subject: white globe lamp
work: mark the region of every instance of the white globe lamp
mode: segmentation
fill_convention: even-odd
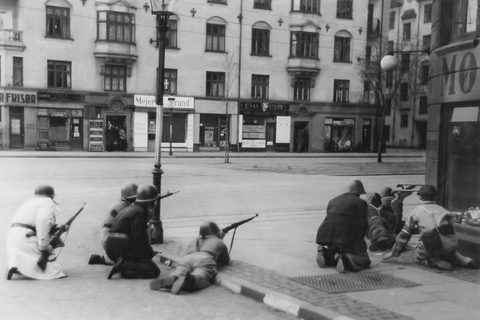
[[[395,56],[391,55],[385,55],[381,60],[380,65],[382,69],[383,70],[388,72],[389,71],[393,71],[397,69],[399,65],[398,59]]]

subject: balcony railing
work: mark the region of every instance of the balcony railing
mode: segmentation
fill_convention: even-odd
[[[25,49],[25,45],[23,42],[23,31],[16,30],[10,29],[1,29],[0,32],[0,48],[10,50],[22,51]]]

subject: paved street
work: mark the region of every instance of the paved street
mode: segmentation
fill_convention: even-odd
[[[465,280],[471,273],[461,278],[449,277],[415,267],[406,257],[393,263],[383,264],[373,255],[372,272],[399,276],[418,284],[412,289],[402,287],[384,290],[353,291],[349,293],[328,294],[300,281],[305,277],[307,281],[313,276],[337,276],[333,269],[318,269],[314,259],[316,246],[314,240],[316,230],[323,218],[328,200],[341,192],[341,188],[354,175],[363,181],[367,190],[377,190],[384,186],[394,186],[400,182],[423,183],[424,158],[420,157],[387,158],[379,165],[373,157],[367,158],[354,156],[337,158],[325,157],[279,158],[271,157],[231,158],[231,163],[225,164],[221,157],[163,157],[162,192],[180,190],[178,194],[162,201],[162,216],[165,232],[165,244],[157,247],[164,254],[156,260],[161,266],[164,275],[171,270],[159,260],[175,259],[182,255],[183,246],[198,233],[198,224],[212,218],[222,227],[259,213],[259,217],[237,229],[231,253],[232,265],[218,276],[219,284],[197,293],[175,296],[162,292],[153,292],[148,287],[148,281],[106,280],[109,268],[102,266],[90,266],[86,263],[91,253],[102,253],[97,234],[107,209],[118,196],[120,187],[124,182],[151,183],[152,158],[132,157],[110,158],[94,157],[60,158],[0,157],[0,167],[3,222],[0,229],[0,254],[5,254],[5,238],[10,218],[23,200],[30,196],[34,187],[41,183],[52,183],[55,187],[58,201],[65,214],[58,219],[64,222],[86,200],[87,205],[72,227],[67,239],[67,245],[59,258],[69,278],[56,281],[1,281],[0,300],[5,307],[0,312],[1,319],[31,318],[38,311],[46,319],[57,319],[58,312],[68,315],[64,319],[129,319],[157,315],[162,319],[203,319],[207,317],[215,319],[292,319],[296,314],[293,306],[307,304],[313,317],[302,316],[306,319],[316,319],[322,311],[325,319],[336,319],[336,315],[359,319],[424,319],[433,310],[439,310],[436,319],[475,319],[480,313],[473,301],[460,301],[456,304],[444,297],[448,287],[468,293],[477,292],[478,283]],[[419,201],[413,195],[404,202],[406,213]],[[240,288],[249,289],[250,294],[230,294]],[[230,247],[231,233],[224,240]],[[367,309],[353,315],[352,309]],[[435,299],[430,292],[440,291]],[[274,311],[269,305],[286,312]],[[48,289],[48,296],[39,293]],[[23,307],[25,301],[35,302]],[[6,269],[3,259],[0,268]],[[416,301],[421,291],[422,300]],[[290,300],[290,309],[284,302]]]

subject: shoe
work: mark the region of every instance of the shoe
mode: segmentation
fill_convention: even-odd
[[[323,251],[318,251],[317,254],[316,261],[319,267],[321,268],[325,268],[326,266],[325,259],[323,255]]]
[[[7,280],[11,280],[13,276],[13,274],[18,273],[19,273],[17,268],[15,267],[13,267],[9,269],[7,273]]]
[[[369,251],[374,252],[382,251],[386,251],[391,249],[393,245],[389,238],[381,238],[376,241],[371,243],[369,247]]]
[[[337,272],[341,273],[345,273],[346,271],[343,259],[343,255],[339,254],[336,255],[337,261],[337,263],[336,268]]]
[[[450,271],[453,271],[454,269],[451,264],[445,261],[441,260],[437,260],[432,263],[433,266],[439,269]]]
[[[108,276],[108,279],[111,279],[113,275],[121,271],[122,270],[120,270],[123,265],[123,259],[121,256],[115,263],[112,268]]]
[[[98,264],[102,264],[106,265],[107,264],[104,257],[96,254],[92,254],[88,263],[90,265]]]
[[[480,269],[480,260],[478,259],[474,259],[470,261],[469,262],[467,266],[468,268],[475,269]]]
[[[151,281],[150,286],[151,289],[157,291],[164,288],[168,289],[172,287],[175,282],[177,278],[176,278],[172,276],[169,276],[167,277]]]

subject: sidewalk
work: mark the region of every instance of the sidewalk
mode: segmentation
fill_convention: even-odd
[[[402,256],[387,263],[382,263],[380,254],[370,253],[372,264],[370,269],[355,273],[338,274],[334,269],[321,269],[317,267],[292,275],[285,275],[280,266],[270,270],[232,258],[230,265],[221,270],[216,279],[217,284],[221,285],[236,293],[247,296],[272,307],[306,320],[326,319],[345,320],[351,319],[368,320],[405,320],[410,319],[463,320],[480,318],[480,307],[478,303],[478,295],[480,291],[480,270],[475,270],[459,268],[452,272],[438,270],[418,265],[415,261],[414,249],[410,248]],[[175,261],[185,254],[186,244],[172,239],[165,239],[164,244],[154,245],[155,249],[162,252],[161,262],[175,265]],[[297,265],[304,262],[297,261],[285,247],[279,246],[276,255],[280,254],[283,264]],[[255,248],[249,248],[255,258],[265,260],[272,258],[268,253],[257,257]],[[315,260],[313,252],[310,260]],[[411,243],[417,242],[412,239]]]
[[[40,158],[155,158],[155,152],[100,152],[78,151],[40,151],[18,150],[0,150],[0,158],[4,157],[11,158],[19,157]],[[358,153],[360,152],[316,153],[278,152],[229,152],[229,158],[356,158],[377,158],[377,153],[372,152]],[[225,151],[205,152],[190,152],[174,151],[170,157],[168,150],[162,149],[161,158],[225,158]],[[382,158],[396,158],[400,157],[413,158],[425,158],[425,150],[409,149],[399,149],[393,148],[387,149],[387,153],[382,153]]]

